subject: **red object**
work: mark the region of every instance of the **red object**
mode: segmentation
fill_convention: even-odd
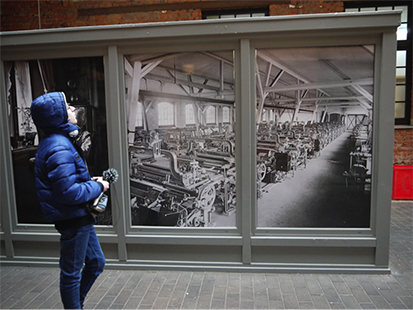
[[[393,179],[392,200],[413,200],[413,165],[399,166],[393,165]]]

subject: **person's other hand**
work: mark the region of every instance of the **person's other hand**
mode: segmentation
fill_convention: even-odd
[[[98,177],[94,177],[91,179],[102,184],[104,188],[103,192],[106,192],[109,188],[109,182],[105,181],[102,176]]]

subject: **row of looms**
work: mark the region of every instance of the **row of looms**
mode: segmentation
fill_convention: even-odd
[[[349,169],[343,173],[346,181],[346,186],[355,185],[360,189],[368,193],[371,189],[372,145],[372,133],[371,122],[367,122],[367,124],[360,123],[355,126],[354,127],[349,138]]]
[[[213,130],[206,136],[205,130],[175,129],[169,130],[156,130],[149,132],[142,130],[136,130],[134,143],[130,147],[130,172],[132,213],[136,213],[135,219],[139,225],[169,225],[185,227],[203,227],[214,226],[212,214],[230,215],[235,211],[236,203],[235,180],[235,146],[233,133],[228,131],[223,133]],[[294,176],[294,171],[300,168],[304,169],[308,160],[320,154],[323,148],[333,141],[345,131],[344,124],[337,122],[329,123],[299,123],[292,125],[285,123],[278,126],[272,123],[258,125],[257,140],[257,198],[261,198],[264,193],[261,188],[266,184],[282,182],[285,178]]]

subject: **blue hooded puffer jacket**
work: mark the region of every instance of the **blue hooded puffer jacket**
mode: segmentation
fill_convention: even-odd
[[[60,221],[86,216],[88,213],[85,203],[99,196],[103,190],[101,184],[92,180],[90,176],[85,163],[74,146],[69,135],[79,129],[75,125],[68,123],[67,103],[64,94],[59,92],[44,94],[33,101],[31,107],[31,113],[35,124],[38,128],[42,129],[45,135],[38,148],[35,161],[35,185],[38,197],[44,213],[47,220],[53,223]]]

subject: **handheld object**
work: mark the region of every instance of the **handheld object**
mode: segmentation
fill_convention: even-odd
[[[94,200],[94,203],[91,208],[90,213],[95,217],[100,213],[102,213],[106,208],[108,200],[108,196],[102,193],[99,197]]]
[[[90,213],[95,217],[100,213],[102,213],[106,208],[108,200],[108,196],[106,195],[102,192],[96,199],[94,199],[91,205],[90,209]],[[102,176],[104,180],[110,183],[111,184],[117,181],[118,177],[118,171],[112,168],[107,169],[109,170],[104,171]]]

